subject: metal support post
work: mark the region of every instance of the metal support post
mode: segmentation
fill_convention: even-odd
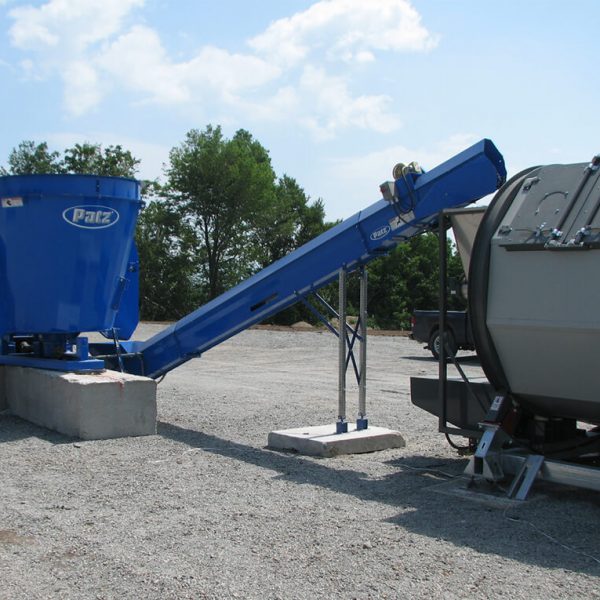
[[[120,372],[124,372],[124,365],[121,353],[120,345],[119,343],[117,329],[113,327],[111,330],[112,335],[116,353],[119,369]]]
[[[447,300],[447,248],[446,217],[443,210],[439,212],[438,223],[438,234],[440,267],[439,280],[439,339],[440,341],[438,362],[439,371],[438,378],[439,382],[438,395],[438,399],[440,407],[439,412],[439,420],[438,427],[440,432],[447,431],[447,373],[446,350],[446,322]]]
[[[336,424],[336,433],[346,433],[348,430],[348,424],[346,418],[346,349],[347,345],[346,326],[347,294],[347,274],[343,266],[339,273],[339,334],[338,338],[339,362],[338,409],[338,420]]]
[[[360,355],[359,404],[358,416],[356,426],[358,430],[363,430],[368,428],[368,423],[366,405],[366,386],[367,364],[367,269],[363,266],[360,270],[360,312],[359,316],[360,332]]]

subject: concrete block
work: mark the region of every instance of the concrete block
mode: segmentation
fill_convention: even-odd
[[[356,430],[356,423],[348,423],[348,433],[336,434],[336,424],[291,429],[270,432],[268,438],[268,446],[275,449],[296,451],[301,454],[326,457],[330,457],[343,454],[353,454],[371,452],[394,448],[400,448],[405,446],[405,441],[399,432],[380,427],[370,426],[365,430]]]
[[[4,366],[6,397],[10,410],[16,415],[31,422],[67,435],[89,440],[156,434],[156,382],[151,379],[107,370],[97,374],[79,374],[12,366]]]

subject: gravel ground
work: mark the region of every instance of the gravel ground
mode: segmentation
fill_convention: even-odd
[[[406,448],[323,460],[265,449],[269,430],[334,422],[337,403],[337,341],[329,333],[250,330],[170,373],[159,387],[159,420],[157,436],[82,442],[56,434],[6,414],[0,415],[0,599],[200,598],[509,598],[513,599],[600,598],[599,494],[537,483],[527,503],[510,502],[480,487],[470,491],[460,474],[466,464],[436,431],[436,419],[410,405],[409,376],[417,374],[437,375],[437,365],[420,345],[404,337],[370,337],[369,346],[368,410],[371,423],[399,430],[407,440]],[[157,325],[143,324],[135,337],[142,340],[160,329]],[[480,371],[474,359],[464,358],[463,365],[470,374]],[[349,392],[349,414],[356,413],[355,387]]]

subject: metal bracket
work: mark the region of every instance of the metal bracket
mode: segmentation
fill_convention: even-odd
[[[501,454],[504,442],[508,439],[508,435],[500,427],[509,405],[509,399],[503,395],[496,396],[489,409],[484,421],[480,424],[480,428],[484,431],[476,450],[465,471],[474,476],[479,476],[492,481],[501,481],[505,476],[501,459]]]
[[[95,372],[104,370],[105,366],[104,361],[90,356],[88,338],[83,336],[75,338],[66,334],[52,334],[47,336],[35,336],[30,340],[32,347],[32,352],[16,352],[16,346],[13,340],[3,340],[4,353],[0,353],[0,364],[61,371],[83,372]],[[73,345],[77,347],[73,353]]]
[[[544,455],[529,455],[515,476],[507,493],[507,497],[516,499],[522,501],[526,499],[533,484],[544,462]]]
[[[533,185],[539,183],[540,179],[539,177],[530,177],[532,178],[527,178],[524,182],[523,187],[523,191],[529,191]]]
[[[487,480],[496,482],[504,479],[504,473],[499,455],[505,434],[501,430],[498,425],[484,424],[484,432],[480,440],[474,455],[470,460],[465,470],[465,473],[475,477],[481,477]]]

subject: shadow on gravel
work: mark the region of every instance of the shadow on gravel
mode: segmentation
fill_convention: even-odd
[[[469,354],[469,355],[457,357],[459,364],[480,365],[479,357],[475,354]],[[437,360],[432,357],[434,356],[403,356],[400,358],[408,360],[424,362],[429,363],[436,363],[437,365]]]
[[[34,437],[48,442],[54,444],[68,444],[78,440],[78,438],[64,435],[36,425],[13,415],[7,414],[0,414],[0,444],[7,442],[12,442]]]
[[[507,499],[503,490],[493,490],[487,482],[478,483],[474,489],[469,489],[469,480],[465,478],[429,486],[422,491],[423,502],[413,507],[417,510],[403,512],[388,521],[416,534],[447,541],[460,548],[466,546],[478,551],[549,569],[573,571],[593,576],[600,576],[600,555],[598,551],[596,523],[600,517],[598,494],[590,491],[538,482],[526,503]]]
[[[600,575],[600,564],[597,560],[597,523],[600,516],[600,502],[597,494],[555,486],[538,485],[527,502],[509,501],[497,492],[495,496],[467,489],[469,481],[461,475],[468,459],[439,459],[429,456],[408,456],[386,461],[386,465],[397,468],[397,472],[378,478],[372,478],[364,469],[369,467],[369,457],[352,456],[327,459],[306,458],[295,454],[252,447],[164,422],[158,422],[158,435],[212,453],[278,472],[278,477],[299,485],[308,484],[356,497],[361,500],[383,503],[399,508],[402,512],[387,521],[416,534],[445,540],[459,547],[466,546],[481,552],[552,569],[567,569],[593,575]],[[342,460],[356,463],[356,469],[339,469],[334,467]]]

